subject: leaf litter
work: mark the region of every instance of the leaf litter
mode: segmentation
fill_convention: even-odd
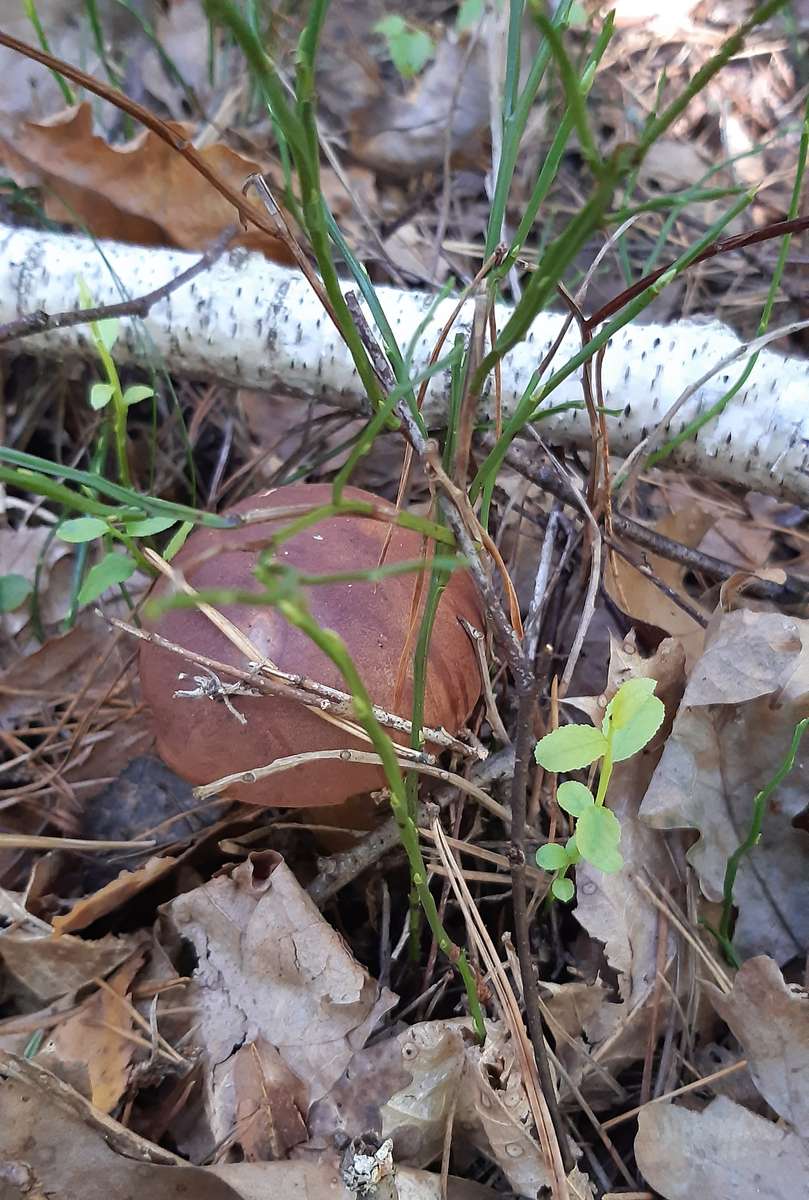
[[[322,864],[317,830],[195,807],[192,795],[146,762],[151,737],[128,672],[128,651],[87,613],[66,633],[73,554],[34,513],[30,523],[0,530],[0,573],[30,580],[40,564],[42,642],[26,598],[1,616],[0,722],[13,763],[3,793],[3,832],[81,833],[93,839],[154,839],[155,849],[118,858],[61,850],[41,857],[0,846],[0,1191],[12,1197],[152,1195],[349,1197],[338,1176],[345,1138],[393,1138],[399,1197],[438,1200],[442,1159],[492,1186],[448,1176],[446,1194],[460,1200],[512,1190],[534,1196],[549,1180],[514,1051],[493,1002],[482,1051],[445,980],[408,969],[392,944],[390,918],[405,918],[407,881],[394,854],[320,915],[302,885]],[[620,824],[624,870],[608,875],[578,863],[574,904],[539,910],[531,930],[562,1108],[587,1156],[567,1177],[576,1200],[615,1180],[615,1155],[629,1155],[626,1139],[610,1143],[613,1122],[637,1120],[637,1178],[667,1198],[758,1194],[791,1200],[809,1173],[805,966],[808,844],[804,755],[770,801],[760,841],[741,863],[733,894],[739,972],[721,962],[713,936],[728,857],[746,835],[754,796],[779,767],[806,698],[806,622],[730,587],[722,594],[688,566],[649,552],[651,578],[609,553],[601,599],[576,690],[594,693],[562,704],[563,724],[575,708],[600,729],[606,706],[627,679],[655,679],[667,720],[644,751],[615,765],[609,803]],[[443,279],[451,267],[471,277],[488,159],[490,70],[498,29],[461,30],[426,1],[405,14],[434,40],[434,53],[411,81],[392,73],[383,39],[369,36],[381,4],[331,5],[320,81],[344,163],[324,168],[323,188],[357,246],[406,279]],[[149,134],[135,136],[101,106],[68,108],[50,74],[2,51],[5,165],[21,187],[36,186],[51,218],[84,221],[94,234],[201,249],[233,217],[228,206]],[[209,69],[205,13],[196,0],[179,0],[147,9],[163,53],[114,5],[119,58],[134,55],[146,90],[236,187],[259,166],[280,192],[284,177],[242,79],[233,87],[227,46]],[[776,565],[805,575],[804,514],[654,472],[631,499],[650,530],[761,577]],[[256,398],[253,424],[227,396],[182,382],[201,462],[225,447],[210,480],[213,505],[229,455],[271,487],[293,458],[339,462],[347,426],[312,435],[322,412]],[[499,935],[508,833],[457,805],[451,815],[477,906]],[[651,64],[677,42],[635,27],[607,58],[602,111],[621,137],[627,77],[637,91],[640,47]],[[715,147],[678,141],[659,147],[640,180],[649,193],[689,186],[715,157]],[[74,7],[44,0],[37,7],[53,50],[98,72]],[[558,840],[571,810],[556,807],[551,780],[536,775],[534,828]],[[779,212],[779,164],[746,161],[744,178]],[[522,169],[527,180],[553,134],[553,108],[542,103]],[[173,496],[184,446],[167,420],[161,481]],[[430,198],[448,160],[452,240],[418,191]],[[395,477],[384,445],[359,466],[379,491]],[[518,523],[513,555],[534,571],[536,544]],[[523,509],[543,525],[549,499],[526,487]],[[715,298],[716,278],[705,272],[684,304]],[[729,1074],[711,1081],[692,1080],[691,1065],[712,1076],[711,1055]],[[15,7],[2,27],[31,39]],[[495,696],[509,725],[512,697],[499,682]],[[705,224],[716,214],[710,203],[688,211]],[[576,191],[576,168],[565,165],[563,187]],[[88,432],[79,419],[71,433],[78,451]],[[273,459],[262,419],[280,442]],[[694,26],[688,52],[705,53]],[[661,1100],[686,1080],[686,1095]]]

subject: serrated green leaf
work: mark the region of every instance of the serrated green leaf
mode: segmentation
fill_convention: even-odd
[[[482,17],[484,6],[484,0],[463,0],[459,7],[456,19],[456,29],[460,32],[468,31],[474,28],[478,23]]]
[[[123,395],[123,401],[125,405],[129,406],[154,396],[154,389],[147,385],[137,385],[132,385],[126,389]]]
[[[176,519],[171,517],[154,517],[141,519],[126,523],[125,532],[130,535],[138,537],[151,536],[163,532],[176,524]]]
[[[606,734],[610,725],[614,731],[629,725],[650,696],[654,694],[656,686],[656,680],[646,677],[638,677],[626,681],[618,690],[607,706],[601,730]]]
[[[78,594],[78,602],[82,605],[91,603],[110,587],[124,582],[130,578],[135,571],[137,564],[129,555],[111,552],[90,569]]]
[[[385,39],[389,55],[397,71],[405,78],[411,78],[420,72],[435,52],[435,42],[425,31],[413,28],[399,15],[391,14],[375,24],[374,31],[382,35]]]
[[[607,749],[607,741],[601,731],[591,726],[576,724],[562,727],[549,733],[538,742],[535,751],[536,761],[547,770],[555,772],[567,772],[585,767],[601,757]]]
[[[630,724],[614,732],[611,740],[613,761],[617,762],[625,760],[640,751],[651,739],[660,727],[665,717],[665,708],[661,700],[656,695],[648,696],[644,705],[635,712]]]
[[[577,822],[575,836],[577,848],[582,858],[606,874],[618,872],[623,865],[623,859],[618,849],[621,833],[620,824],[612,812],[602,806],[594,806],[585,811]]]
[[[114,388],[109,383],[96,382],[90,389],[89,401],[92,408],[97,411],[102,409],[108,404],[114,393]]]
[[[94,540],[102,536],[108,532],[108,527],[105,521],[95,517],[86,516],[67,520],[62,523],[58,529],[56,535],[61,540],[71,543],[82,543]]]
[[[595,803],[594,794],[584,785],[575,781],[567,781],[560,785],[557,791],[557,800],[561,808],[566,812],[575,817],[579,817],[586,808]]]
[[[34,589],[32,583],[23,576],[15,573],[10,573],[0,576],[0,612],[4,613],[12,611],[20,607]]]
[[[561,902],[568,903],[573,899],[575,892],[574,886],[572,881],[565,877],[558,877],[553,880],[551,886],[551,891],[554,897]]]
[[[564,869],[568,864],[568,856],[564,846],[554,843],[548,843],[538,849],[536,853],[536,863],[543,869],[547,871],[553,871]]]

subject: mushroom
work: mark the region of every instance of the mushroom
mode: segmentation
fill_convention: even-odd
[[[170,768],[194,784],[208,783],[229,774],[246,772],[287,756],[324,749],[372,748],[318,715],[316,696],[311,707],[278,695],[234,695],[229,703],[208,696],[192,700],[174,695],[186,689],[195,668],[177,654],[151,642],[141,644],[140,675],[144,697],[152,712],[159,754]],[[408,635],[418,573],[386,576],[380,581],[339,582],[306,587],[308,605],[319,624],[342,636],[375,704],[393,712],[396,684]],[[331,501],[329,484],[293,484],[251,495],[228,510],[229,514],[267,509],[267,520],[226,529],[197,528],[172,562],[194,589],[231,588],[261,592],[253,573],[259,553],[274,532],[291,518],[273,516],[273,509],[295,505],[314,507]],[[480,676],[474,647],[458,618],[480,627],[481,617],[475,588],[468,574],[461,569],[452,573],[439,605],[429,649],[424,724],[456,733],[468,718],[480,694]],[[300,531],[280,546],[277,558],[306,573],[323,574],[378,567],[388,534],[393,532],[384,559],[389,563],[419,559],[423,544],[421,535],[380,520],[341,514]],[[316,759],[252,783],[237,783],[227,795],[261,805],[304,807],[335,805],[385,784],[380,766]],[[272,606],[243,604],[221,608],[261,655],[281,669],[344,691],[345,683],[334,663]],[[198,608],[168,609],[151,627],[162,637],[194,653],[247,670],[246,657]],[[409,718],[412,701],[412,666],[415,644],[411,639],[406,656],[408,670],[396,709]],[[344,488],[343,497],[379,503],[378,498],[358,488]],[[161,579],[153,591],[158,597],[169,593],[173,585]]]

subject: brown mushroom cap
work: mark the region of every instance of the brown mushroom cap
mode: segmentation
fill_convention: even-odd
[[[174,771],[196,785],[230,774],[254,769],[281,757],[320,749],[373,748],[352,738],[299,702],[274,696],[234,697],[234,705],[247,721],[242,725],[221,700],[174,698],[175,690],[193,687],[189,677],[203,672],[173,653],[151,644],[141,645],[140,676],[145,699],[152,710],[159,754]],[[317,585],[306,588],[310,611],[319,624],[340,633],[374,702],[392,712],[397,675],[408,632],[417,574],[407,574],[376,581]],[[481,616],[474,586],[466,571],[454,571],[440,601],[431,641],[425,702],[425,724],[456,732],[466,721],[481,691],[475,652],[457,617],[461,616],[480,628]],[[253,573],[262,542],[280,526],[278,518],[225,530],[197,528],[173,561],[195,589],[231,588],[261,592]],[[283,544],[278,557],[302,571],[317,574],[377,567],[391,525],[383,521],[350,515],[329,518],[299,533]],[[227,794],[260,805],[303,807],[342,803],[351,795],[383,786],[382,768],[330,760],[314,761],[254,783],[237,785]],[[240,605],[221,608],[262,654],[284,671],[303,675],[345,691],[344,679],[329,658],[273,608],[263,605]],[[151,627],[166,639],[198,654],[245,669],[245,656],[196,608],[169,610]],[[328,484],[294,484],[253,495],[227,510],[232,513],[299,505],[314,507],[332,500]],[[395,526],[384,561],[390,563],[420,558],[423,543],[420,535]],[[408,673],[398,711],[409,718],[412,699],[412,677]],[[378,501],[377,497],[355,488],[345,488],[344,498]],[[166,595],[172,587],[164,579],[155,584],[154,595]],[[413,642],[407,656],[412,671]]]

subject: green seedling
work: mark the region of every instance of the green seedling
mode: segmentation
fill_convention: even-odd
[[[432,38],[423,30],[413,27],[399,14],[391,14],[376,23],[373,30],[384,38],[390,58],[395,68],[403,78],[409,79],[417,76],[435,53],[435,44]]]
[[[539,741],[535,749],[535,760],[549,772],[566,773],[601,763],[596,795],[580,781],[568,780],[559,785],[557,796],[559,806],[575,821],[574,832],[565,845],[550,843],[537,850],[536,861],[541,868],[553,873],[551,892],[556,899],[567,902],[573,898],[574,887],[566,872],[582,859],[607,874],[619,871],[624,863],[618,846],[621,838],[620,824],[612,811],[604,806],[614,764],[632,757],[646,746],[662,724],[665,713],[663,703],[655,694],[656,681],[650,678],[634,678],[623,684],[609,703],[600,729],[585,724],[573,724],[554,730]]]

